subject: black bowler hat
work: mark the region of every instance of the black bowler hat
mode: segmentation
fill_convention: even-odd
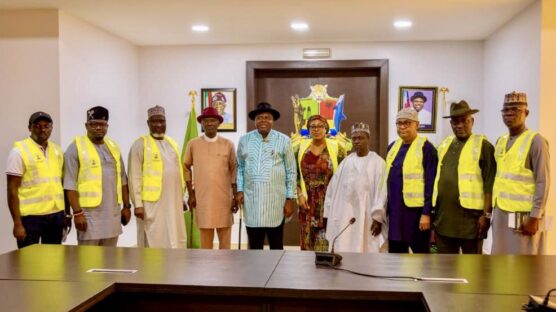
[[[248,115],[251,120],[255,120],[255,117],[260,114],[266,112],[272,114],[274,120],[278,120],[280,117],[280,113],[276,110],[272,108],[271,104],[270,104],[266,102],[262,102],[258,104],[255,110],[251,111]]]
[[[413,102],[415,98],[421,98],[425,103],[427,100],[427,98],[422,92],[418,91],[414,93],[410,98],[411,101]]]

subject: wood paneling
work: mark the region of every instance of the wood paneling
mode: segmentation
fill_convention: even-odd
[[[253,110],[257,103],[264,101],[271,103],[281,114],[281,118],[274,125],[274,129],[289,135],[294,131],[292,102],[290,97],[296,94],[303,98],[310,94],[310,86],[317,84],[328,84],[328,94],[334,98],[345,93],[345,102],[344,111],[348,119],[342,123],[340,131],[345,132],[349,137],[352,124],[359,121],[369,123],[371,127],[371,149],[385,158],[388,136],[388,60],[351,60],[349,61],[269,61],[265,62],[259,61],[247,62],[247,112]],[[248,121],[247,130],[254,130],[254,122]]]

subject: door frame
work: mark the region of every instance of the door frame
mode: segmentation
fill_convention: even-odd
[[[388,59],[378,59],[374,60],[337,60],[315,61],[246,61],[246,92],[247,103],[246,107],[247,113],[255,108],[256,104],[255,101],[256,97],[255,90],[256,77],[258,71],[286,71],[326,70],[357,69],[373,70],[379,72],[378,101],[378,120],[383,121],[387,121],[389,112],[388,97]],[[388,144],[388,122],[381,122],[378,126],[379,131],[378,154],[385,158]],[[246,132],[248,129],[248,124],[246,124]]]

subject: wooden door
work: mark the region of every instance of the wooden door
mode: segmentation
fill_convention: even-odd
[[[273,129],[290,136],[295,131],[292,101],[291,97],[297,95],[301,98],[308,96],[311,91],[310,87],[316,84],[327,85],[327,93],[332,97],[338,97],[344,93],[344,112],[347,117],[341,124],[340,132],[345,132],[349,138],[351,126],[356,122],[364,122],[370,124],[371,134],[371,149],[385,158],[388,138],[388,60],[361,60],[359,61],[289,61],[247,62],[247,112],[253,110],[258,102],[268,102],[281,113],[280,119],[274,123]],[[284,245],[299,246],[299,224],[296,217],[285,225]],[[247,131],[255,129],[254,121],[248,120]]]

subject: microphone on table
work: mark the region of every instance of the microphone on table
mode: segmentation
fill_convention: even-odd
[[[541,297],[530,295],[529,296],[530,299],[528,303],[522,306],[522,310],[529,311],[556,311],[556,304],[550,301],[550,296],[552,292],[556,290],[556,289],[553,289],[549,290],[544,299]]]
[[[341,232],[335,236],[332,243],[332,247],[330,252],[315,252],[315,264],[317,265],[336,266],[340,264],[342,259],[341,255],[334,253],[334,246],[336,241],[345,231],[348,227],[355,223],[356,219],[355,217],[352,217],[347,225],[343,228]]]

